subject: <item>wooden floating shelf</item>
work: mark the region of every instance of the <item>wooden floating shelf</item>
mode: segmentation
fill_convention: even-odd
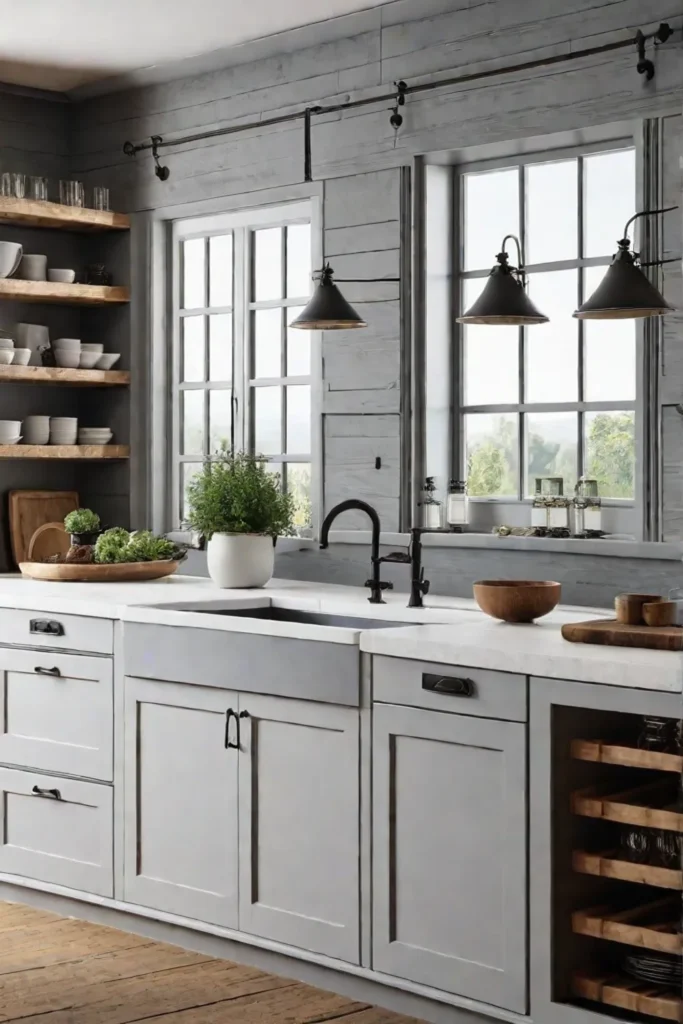
[[[683,756],[659,751],[643,750],[635,747],[613,744],[602,741],[592,741],[577,739],[571,742],[571,758],[587,761],[673,772],[679,774],[683,773]]]
[[[130,371],[73,369],[36,366],[10,366],[0,366],[0,383],[12,381],[19,383],[58,385],[68,385],[82,387],[123,386],[130,384]]]
[[[601,793],[599,787],[593,786],[574,792],[571,797],[571,807],[574,814],[594,818],[600,818],[616,822],[683,832],[683,814],[677,803],[676,787],[671,785],[669,780],[661,780],[628,790],[615,793]]]
[[[680,930],[681,909],[679,897],[669,897],[665,899],[614,912],[607,906],[600,906],[583,911],[577,911],[572,914],[572,930],[576,933],[615,942],[673,954],[682,954],[682,937]]]
[[[612,850],[596,853],[577,850],[572,852],[572,868],[577,872],[591,875],[681,891],[683,887],[683,870],[660,867],[652,865],[636,863],[619,857],[618,851]]]
[[[130,221],[127,215],[113,212],[67,206],[55,203],[5,197],[0,197],[0,222],[15,225],[83,232],[95,232],[130,229]]]
[[[130,448],[126,445],[29,445],[18,444],[14,445],[0,445],[0,459],[46,459],[97,460],[128,459],[130,455]]]
[[[103,286],[83,284],[68,284],[43,281],[29,281],[10,278],[0,279],[0,299],[38,303],[92,306],[101,306],[113,304],[123,304],[130,301],[129,289],[119,286]]]
[[[674,989],[660,991],[655,987],[618,975],[595,976],[585,972],[576,972],[572,979],[572,989],[574,996],[608,1005],[636,1013],[640,1013],[683,1024],[683,1001],[680,994]]]

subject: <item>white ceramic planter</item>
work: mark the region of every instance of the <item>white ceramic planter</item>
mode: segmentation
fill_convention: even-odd
[[[272,578],[274,567],[274,546],[272,537],[253,534],[243,535],[216,533],[207,544],[207,565],[210,577],[217,586],[224,589],[262,587]]]

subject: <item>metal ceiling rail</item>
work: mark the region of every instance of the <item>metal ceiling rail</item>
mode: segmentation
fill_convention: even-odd
[[[396,134],[404,121],[399,108],[405,105],[407,96],[467,84],[505,75],[553,66],[635,46],[637,54],[636,70],[650,81],[655,75],[655,65],[646,55],[646,43],[653,39],[655,46],[664,43],[675,33],[668,23],[661,23],[655,31],[646,34],[639,30],[634,37],[611,42],[566,53],[543,57],[511,65],[467,73],[411,85],[403,81],[397,81],[393,92],[330,104],[310,106],[302,110],[249,122],[186,135],[166,140],[160,135],[153,135],[148,142],[135,144],[130,141],[125,142],[122,152],[131,157],[150,149],[154,160],[156,177],[165,182],[171,174],[169,168],[160,162],[159,151],[164,148],[186,145],[211,139],[296,121],[304,121],[304,181],[312,181],[311,125],[313,116],[332,114],[358,108],[392,102],[390,123]]]

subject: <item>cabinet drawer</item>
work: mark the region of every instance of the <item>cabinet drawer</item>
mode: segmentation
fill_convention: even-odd
[[[113,734],[112,663],[110,659],[88,657],[44,651],[13,650],[0,648],[0,763],[109,781],[113,778],[112,751]]]
[[[113,844],[112,787],[0,767],[0,871],[109,897],[113,896]]]
[[[374,656],[373,661],[373,697],[375,701],[512,721],[526,721],[528,716],[527,681],[523,675],[388,657]]]
[[[69,615],[59,613],[3,608],[0,612],[0,644],[16,645],[35,648],[61,649],[111,655],[113,651],[113,622],[108,619]]]

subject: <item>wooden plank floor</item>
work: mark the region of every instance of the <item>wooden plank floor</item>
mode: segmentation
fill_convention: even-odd
[[[413,1020],[252,968],[213,958],[98,925],[59,916],[22,905],[0,902],[0,1021],[27,1024],[130,1024],[154,1018],[154,1024],[306,1024],[343,1019],[344,1024],[417,1024]]]

